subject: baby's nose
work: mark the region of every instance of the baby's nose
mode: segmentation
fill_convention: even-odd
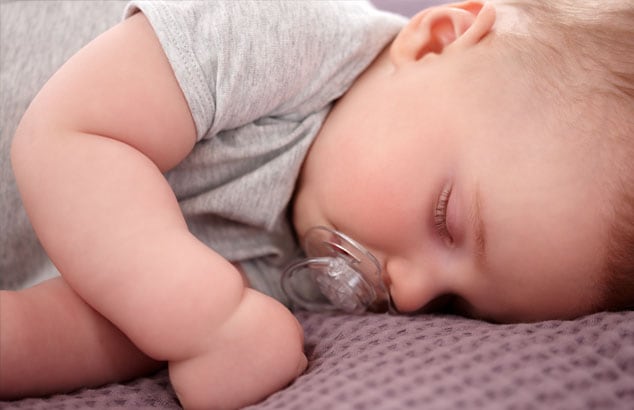
[[[428,266],[421,263],[416,263],[403,258],[391,258],[385,265],[385,271],[389,285],[389,290],[393,304],[397,311],[403,313],[409,313],[417,311],[424,307],[441,295],[447,294],[449,290],[442,278],[443,277]]]

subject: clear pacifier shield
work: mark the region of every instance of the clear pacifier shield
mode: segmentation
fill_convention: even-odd
[[[304,247],[307,257],[292,264],[282,274],[282,288],[294,305],[300,308],[316,311],[333,310],[340,310],[350,313],[361,313],[365,311],[386,311],[389,306],[389,294],[382,281],[380,266],[375,257],[358,243],[345,235],[324,227],[316,227],[309,230],[304,239]]]

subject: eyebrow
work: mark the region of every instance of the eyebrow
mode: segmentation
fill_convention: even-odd
[[[469,220],[471,224],[474,235],[475,243],[475,251],[476,261],[479,267],[483,270],[485,269],[487,257],[487,241],[485,225],[482,216],[482,204],[479,186],[476,186],[473,197],[472,205],[472,209],[469,215]]]

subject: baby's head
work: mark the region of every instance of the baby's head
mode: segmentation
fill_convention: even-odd
[[[502,26],[496,39],[510,58],[515,58],[526,66],[526,72],[534,79],[542,79],[543,91],[545,97],[551,96],[560,107],[560,114],[575,139],[570,142],[582,145],[594,156],[597,167],[593,179],[603,186],[601,195],[606,199],[603,212],[606,229],[605,249],[596,255],[602,262],[601,273],[597,287],[601,290],[596,301],[596,309],[634,309],[634,1],[628,0],[595,1],[553,0],[500,0],[497,4],[501,13],[512,13],[515,26],[524,27],[520,32],[514,32],[513,25]],[[565,135],[553,138],[571,138]]]
[[[438,7],[419,12],[334,107],[306,159],[295,202],[294,223],[301,237],[310,226],[324,225],[344,232],[369,249],[380,261],[396,307],[404,313],[432,307],[449,299],[456,309],[475,316],[504,321],[571,317],[603,309],[626,309],[634,304],[634,109],[634,1],[506,0],[483,7],[478,1]]]

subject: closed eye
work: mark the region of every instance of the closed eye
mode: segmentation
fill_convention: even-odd
[[[439,197],[434,213],[434,222],[435,228],[441,237],[448,245],[452,245],[454,241],[448,229],[447,224],[447,211],[449,200],[452,190],[452,186],[448,184],[443,189]]]

